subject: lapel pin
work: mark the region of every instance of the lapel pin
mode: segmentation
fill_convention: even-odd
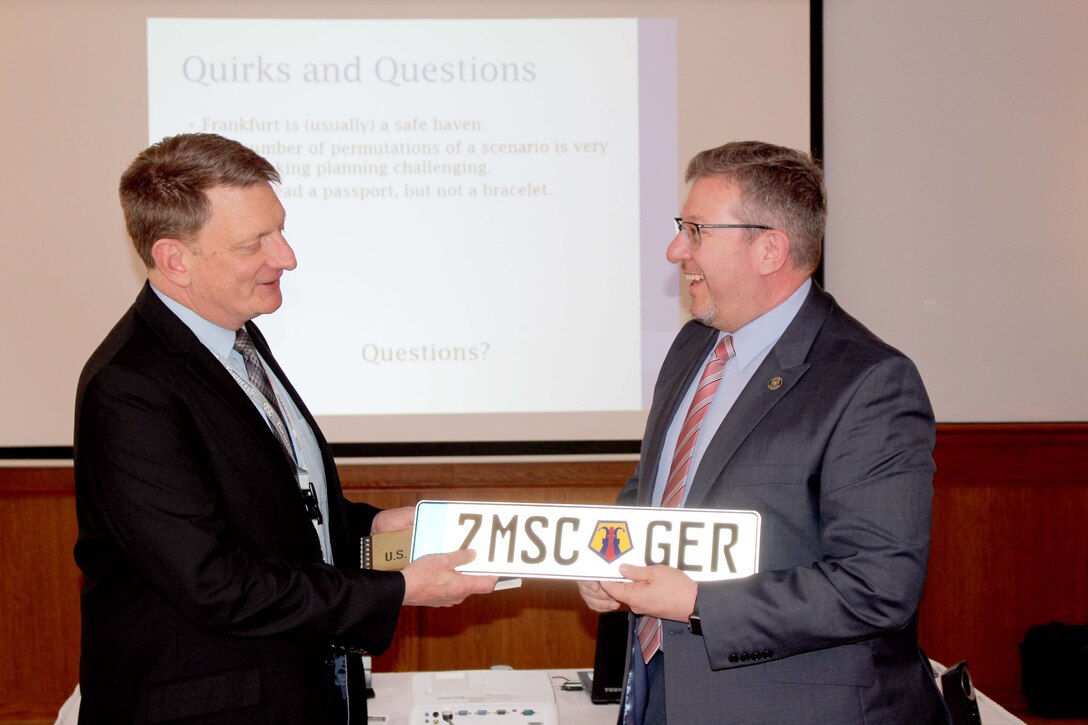
[[[773,391],[777,390],[782,387],[784,382],[783,378],[779,376],[775,376],[768,382],[767,386],[769,390]]]

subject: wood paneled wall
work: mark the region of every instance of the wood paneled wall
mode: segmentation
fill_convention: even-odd
[[[967,658],[976,687],[1002,704],[1021,705],[1019,645],[1029,627],[1053,621],[1088,624],[1088,424],[1022,426],[939,426],[935,456],[937,464],[930,563],[920,622],[920,640],[929,657],[948,665]]]
[[[929,656],[948,664],[967,658],[977,687],[1003,704],[1020,704],[1018,645],[1030,625],[1055,621],[1088,623],[1088,536],[1082,532],[1088,508],[1088,424],[939,426],[930,572],[921,613],[921,641]],[[0,713],[0,723],[49,722],[77,681],[79,640],[78,573],[71,556],[76,534],[71,468],[0,468]],[[585,609],[572,583],[527,580],[522,588],[475,598],[458,607],[438,610],[411,608],[403,612],[394,647],[374,661],[378,671],[475,668],[504,663],[518,668],[587,666],[592,662],[596,617]],[[386,507],[411,504],[420,499],[537,501],[559,503],[610,503],[634,465],[628,462],[554,462],[344,465],[341,472],[349,497]]]

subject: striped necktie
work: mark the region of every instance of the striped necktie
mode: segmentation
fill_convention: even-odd
[[[272,430],[292,465],[296,462],[294,450],[285,427],[286,420],[278,403],[278,399],[272,387],[271,382],[259,357],[253,342],[246,329],[242,327],[236,331],[236,338],[233,348],[240,353],[244,361],[250,382],[261,394],[278,417],[278,421],[269,418]]]
[[[731,336],[725,334],[715,347],[704,369],[694,396],[677,439],[677,443],[660,507],[679,507],[683,501],[691,466],[692,457],[701,426],[721,380],[726,363],[735,353]],[[661,622],[658,617],[644,616],[639,619],[637,634],[645,663],[647,663],[659,649],[662,641]]]

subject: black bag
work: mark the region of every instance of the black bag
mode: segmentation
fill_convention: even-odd
[[[1088,717],[1088,625],[1073,625],[1054,622],[1030,628],[1020,646],[1022,675],[1022,690],[1030,712],[1041,716],[1059,718]]]

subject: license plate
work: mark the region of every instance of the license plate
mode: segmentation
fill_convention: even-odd
[[[477,553],[474,561],[457,569],[466,573],[533,578],[624,580],[617,570],[621,563],[643,566],[665,564],[679,569],[698,582],[746,577],[758,571],[760,516],[756,511],[546,504],[422,501],[417,504],[411,559],[430,554],[469,548]]]

